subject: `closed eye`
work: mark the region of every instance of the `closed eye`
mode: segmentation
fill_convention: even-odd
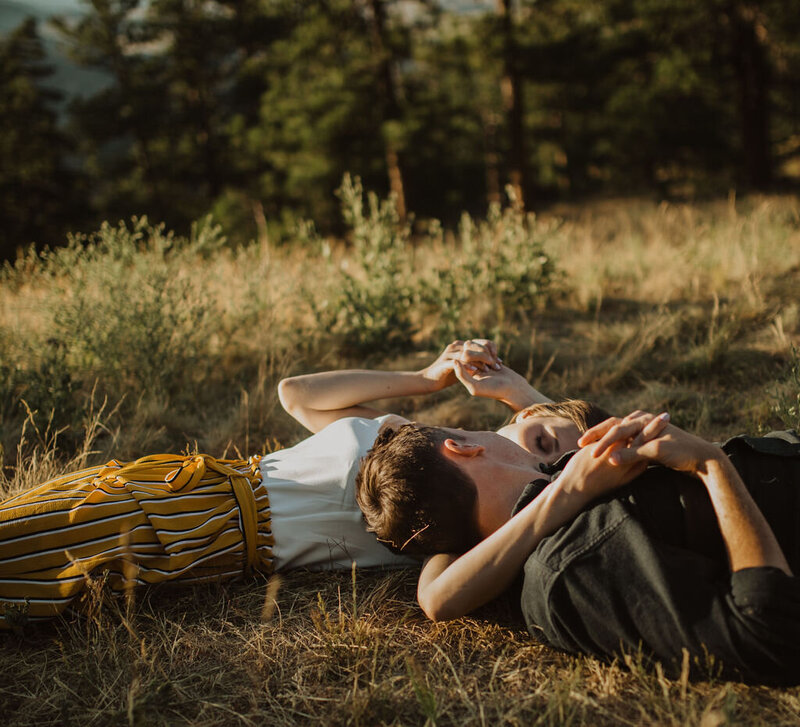
[[[541,434],[536,437],[536,443],[539,450],[548,455],[550,451],[549,448],[549,443],[547,443],[544,436]]]

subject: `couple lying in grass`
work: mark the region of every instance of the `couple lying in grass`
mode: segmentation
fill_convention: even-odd
[[[620,420],[583,401],[551,402],[498,360],[494,344],[482,339],[450,344],[432,364],[419,372],[337,371],[295,377],[282,381],[278,391],[285,409],[315,434],[294,447],[248,460],[221,460],[206,456],[159,455],[78,471],[19,494],[0,504],[0,627],[15,627],[62,612],[80,595],[89,574],[101,574],[116,592],[155,582],[219,580],[250,571],[408,564],[424,557],[417,593],[421,607],[434,620],[462,615],[500,594],[522,573],[522,610],[532,635],[557,648],[604,657],[639,649],[671,669],[711,666],[718,673],[761,682],[800,681],[800,586],[791,572],[800,565],[800,440],[790,432],[764,438],[736,437],[720,448],[669,425],[667,416],[635,412]],[[365,406],[366,401],[434,392],[459,381],[474,395],[496,398],[516,412],[512,423],[493,433],[421,426]]]

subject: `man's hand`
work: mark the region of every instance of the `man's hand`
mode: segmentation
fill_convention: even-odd
[[[594,456],[599,457],[609,448],[616,449],[622,446],[637,446],[651,439],[661,433],[670,419],[669,414],[665,412],[657,416],[640,410],[636,410],[623,418],[611,417],[596,425],[584,433],[577,442],[582,447],[597,441],[598,445],[594,450]]]
[[[629,483],[647,468],[647,462],[642,459],[616,463],[612,459],[614,453],[609,451],[596,455],[597,445],[589,445],[584,447],[572,457],[555,482],[565,490],[584,493],[588,498],[593,499]]]
[[[579,445],[583,447],[595,442],[593,454],[597,458],[610,450],[609,461],[617,465],[626,465],[636,462],[655,462],[674,470],[697,476],[705,472],[709,460],[719,460],[722,455],[717,447],[668,423],[669,418],[666,413],[656,416],[638,410],[623,419],[611,418],[588,430],[579,440]]]
[[[501,368],[501,361],[498,357],[495,343],[487,339],[472,339],[467,341],[455,340],[447,346],[435,361],[419,372],[426,379],[432,383],[432,390],[436,391],[448,387],[456,382],[455,363],[459,362],[470,371],[481,371],[496,370]]]

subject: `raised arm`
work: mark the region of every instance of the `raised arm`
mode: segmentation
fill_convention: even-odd
[[[537,390],[522,376],[505,365],[495,368],[482,369],[457,361],[454,365],[455,375],[471,395],[494,399],[503,403],[513,411],[517,412],[533,404],[553,402],[552,400]]]
[[[548,486],[543,492],[485,540],[463,555],[436,554],[425,561],[418,583],[418,603],[431,620],[445,620],[462,616],[498,596],[509,586],[539,542],[576,516],[590,502],[605,492],[628,483],[645,469],[645,463],[635,462],[629,465],[612,465],[609,451],[603,457],[593,457],[591,447],[575,454],[559,477]],[[653,437],[662,428],[664,423],[654,418],[648,434]]]
[[[446,347],[433,363],[418,371],[387,371],[353,370],[331,371],[292,377],[282,380],[278,386],[278,394],[282,405],[287,412],[312,432],[317,432],[332,422],[344,417],[359,416],[373,418],[384,413],[364,403],[378,399],[427,394],[440,390],[455,383],[454,361],[460,359],[472,365],[482,367],[498,365],[495,345],[489,341],[454,341]]]

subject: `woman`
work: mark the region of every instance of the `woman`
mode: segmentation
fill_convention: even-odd
[[[127,464],[114,460],[105,465],[71,473],[21,493],[0,504],[0,628],[50,617],[63,611],[83,592],[89,575],[102,574],[113,591],[123,592],[135,586],[167,581],[196,582],[229,578],[251,571],[268,573],[289,568],[340,568],[406,564],[413,561],[394,555],[365,530],[352,490],[359,461],[372,444],[380,426],[400,419],[364,405],[369,400],[433,393],[461,380],[473,394],[499,399],[515,410],[547,400],[521,377],[502,366],[491,341],[452,342],[432,364],[417,372],[341,371],[299,376],[281,381],[278,394],[285,409],[315,435],[292,448],[247,460],[220,460],[207,456],[152,455]],[[544,434],[532,440],[531,447],[546,446]],[[519,437],[520,426],[510,426],[509,433]]]

